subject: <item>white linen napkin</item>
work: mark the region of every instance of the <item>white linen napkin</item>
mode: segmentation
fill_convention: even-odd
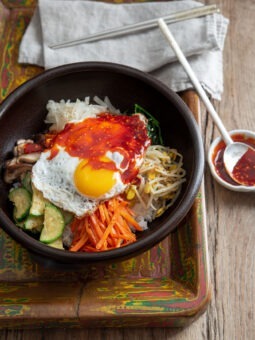
[[[166,2],[157,2],[118,4],[112,4],[100,2],[81,0],[39,0],[38,6],[21,42],[19,53],[19,62],[43,66],[47,69],[64,64],[83,61],[103,61],[119,63],[140,69],[146,72],[150,72],[175,91],[181,91],[192,87],[188,77],[177,61],[174,53],[158,28],[148,30],[115,38],[58,49],[48,47],[53,44],[76,39],[111,28],[122,26],[154,18],[158,18],[179,11],[203,5],[195,1],[186,0]],[[228,20],[219,14],[214,14],[203,17],[170,24],[171,31],[190,62],[202,85],[216,99],[220,99],[223,91],[223,72],[222,53],[228,24]]]

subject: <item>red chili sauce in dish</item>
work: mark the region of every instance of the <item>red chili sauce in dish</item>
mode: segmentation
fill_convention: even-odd
[[[239,179],[247,185],[255,185],[255,153],[248,150],[242,157],[235,166],[233,170],[233,173],[236,179]],[[220,178],[232,185],[238,186],[239,184],[234,181],[228,174],[225,168],[223,160],[223,155],[226,145],[224,141],[220,141],[215,148],[212,156],[212,160],[216,171]],[[238,142],[242,142],[254,148],[255,148],[255,138],[247,137],[242,134],[235,134],[231,136],[234,141]]]

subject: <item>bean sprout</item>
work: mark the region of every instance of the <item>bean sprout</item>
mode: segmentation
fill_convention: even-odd
[[[144,216],[145,220],[150,221],[163,214],[166,209],[173,205],[181,190],[182,183],[185,182],[185,177],[186,173],[183,167],[183,158],[181,154],[177,152],[177,150],[167,147],[159,145],[151,145],[148,149],[143,163],[140,169],[138,177],[140,181],[138,185],[133,185],[128,188],[128,192],[133,191],[135,195],[133,199],[133,208],[139,216]]]

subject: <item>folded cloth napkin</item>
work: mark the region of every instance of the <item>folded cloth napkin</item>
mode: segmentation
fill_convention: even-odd
[[[49,47],[53,44],[81,38],[94,33],[103,31],[110,28],[122,26],[154,18],[158,18],[179,11],[201,6],[200,2],[183,0],[179,1],[118,4],[112,4],[100,2],[81,0],[39,0],[38,6],[21,42],[19,53],[19,62],[40,65],[47,69],[64,64],[83,61],[103,61],[119,63],[140,69],[146,72],[150,72],[175,91],[181,91],[192,87],[188,77],[176,59],[175,55],[158,28],[150,29],[137,33],[90,43],[84,43],[79,45],[57,49],[53,49]],[[219,13],[171,24],[169,26],[178,43],[189,60],[202,85],[216,99],[220,99],[223,88],[222,52],[228,24],[228,20]]]

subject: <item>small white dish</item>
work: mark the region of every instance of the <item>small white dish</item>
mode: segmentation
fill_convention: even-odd
[[[212,143],[209,149],[208,156],[208,162],[210,169],[212,175],[217,182],[221,185],[230,190],[240,192],[255,192],[255,187],[250,187],[236,184],[236,185],[229,183],[220,177],[216,170],[213,160],[214,153],[216,149],[220,142],[224,141],[221,137],[217,137]],[[230,137],[231,136],[236,135],[243,135],[246,137],[251,138],[255,140],[255,132],[247,130],[241,129],[237,129],[239,130],[233,130],[229,132]]]

